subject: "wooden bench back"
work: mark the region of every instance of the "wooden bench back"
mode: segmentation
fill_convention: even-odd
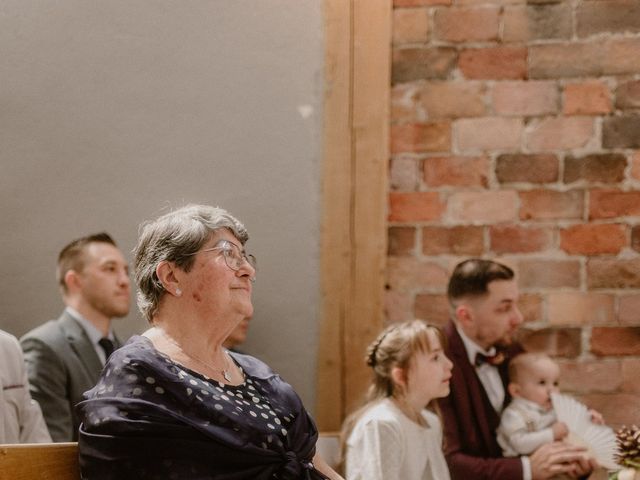
[[[77,443],[48,443],[46,444],[22,444],[0,445],[0,480],[80,480],[78,461],[78,450]]]
[[[78,448],[76,442],[70,443],[18,444],[0,445],[0,480],[80,480],[78,461]],[[330,466],[335,467],[339,459],[339,433],[327,432],[321,432],[317,445],[317,449],[324,459]]]

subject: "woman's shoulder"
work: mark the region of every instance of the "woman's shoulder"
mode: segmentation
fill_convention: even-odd
[[[138,335],[134,335],[121,347],[115,350],[108,360],[107,365],[111,367],[139,367],[145,365],[152,366],[161,364],[170,363],[170,360],[155,349],[150,339],[146,337]]]
[[[370,406],[363,414],[358,422],[360,425],[372,424],[392,426],[397,425],[402,422],[404,414],[395,406],[391,400],[387,399],[383,399]]]

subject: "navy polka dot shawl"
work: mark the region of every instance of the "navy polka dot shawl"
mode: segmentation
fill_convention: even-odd
[[[271,480],[326,479],[311,465],[319,432],[295,391],[264,363],[250,356],[231,352],[232,357],[245,373],[245,392],[256,396],[228,393],[221,384],[184,367],[157,351],[147,337],[135,336],[110,357],[97,385],[85,394],[85,400],[76,406],[82,422],[79,434],[80,465],[82,478],[94,480],[121,479],[162,479]],[[266,400],[268,407],[258,403],[258,397]]]

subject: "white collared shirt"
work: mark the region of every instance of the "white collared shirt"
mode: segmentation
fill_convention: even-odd
[[[505,390],[497,367],[485,363],[480,366],[475,368],[479,378],[487,394],[492,405],[497,413],[501,414],[505,396]],[[478,353],[488,356],[495,355],[496,351],[495,347],[491,347],[489,350],[485,350],[479,346],[464,333],[460,327],[456,323],[456,328],[464,344],[470,364],[475,366],[475,358]]]
[[[485,390],[489,398],[491,404],[498,414],[502,414],[502,409],[505,397],[505,390],[498,368],[487,363],[484,363],[480,366],[475,368],[477,375]],[[495,346],[487,351],[480,347],[463,332],[456,322],[454,322],[456,328],[463,342],[470,364],[475,367],[475,358],[478,352],[488,356],[493,356],[496,352]],[[531,480],[532,475],[529,457],[522,455],[521,459],[523,467],[523,480]]]
[[[106,357],[104,349],[100,346],[99,342],[103,337],[102,332],[98,329],[89,321],[81,315],[81,314],[71,307],[67,306],[65,310],[70,315],[79,323],[86,333],[90,340],[103,366],[106,362]],[[111,341],[115,342],[115,336],[112,330],[110,330],[107,336]]]

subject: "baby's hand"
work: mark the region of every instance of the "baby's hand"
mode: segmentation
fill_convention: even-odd
[[[591,421],[596,424],[603,425],[604,425],[604,418],[598,411],[591,409],[589,411],[591,417]]]
[[[567,425],[563,422],[557,422],[552,425],[552,431],[554,436],[554,440],[561,440],[568,436],[569,431]]]

